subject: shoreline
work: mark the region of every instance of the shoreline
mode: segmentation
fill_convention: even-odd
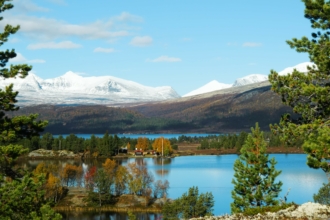
[[[156,208],[148,207],[144,208],[134,207],[127,207],[123,208],[119,207],[114,207],[110,205],[104,205],[102,206],[96,207],[88,206],[84,207],[74,206],[56,206],[52,208],[54,211],[59,212],[78,212],[83,213],[92,212],[109,212],[126,213],[130,211],[130,212],[145,213],[161,213],[162,209],[160,208]]]
[[[219,149],[221,150],[213,149],[204,149],[200,150],[195,147],[183,146],[177,150],[170,156],[171,158],[183,156],[208,156],[235,155],[239,155],[236,149]],[[47,159],[54,160],[64,160],[68,159],[81,160],[83,159],[83,154],[81,153],[74,154],[68,151],[68,155],[62,155],[64,154],[58,155],[57,153],[58,151],[39,149],[40,150],[33,151],[26,155],[20,157],[20,159],[41,160]],[[272,154],[305,154],[304,149],[293,147],[268,147],[266,153],[271,155]],[[142,156],[135,156],[133,150],[131,150],[126,154],[122,154],[110,157],[103,156],[93,157],[85,157],[86,160],[93,159],[104,159],[108,158],[115,159],[141,158],[153,158],[162,157],[149,154],[145,154]],[[44,152],[42,153],[34,153],[37,151]]]
[[[88,198],[88,190],[82,187],[68,187],[68,194],[59,201],[52,209],[59,212],[115,212],[126,212],[130,211],[133,212],[156,213],[160,213],[162,209],[162,205],[168,202],[172,200],[168,198],[154,198],[145,196],[130,194],[125,194],[118,196],[111,195],[112,199],[110,203],[101,205],[94,203],[90,203],[87,198]]]

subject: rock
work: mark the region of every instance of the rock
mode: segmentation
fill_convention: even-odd
[[[330,206],[323,205],[321,204],[308,202],[301,205],[297,208],[293,206],[283,210],[281,210],[275,213],[270,213],[270,212],[263,214],[258,214],[254,216],[245,216],[241,214],[230,215],[205,217],[197,218],[192,218],[191,220],[228,220],[259,220],[276,219],[280,220],[281,219],[285,220],[292,219],[310,220],[319,219],[330,219]]]
[[[28,157],[36,158],[39,157],[54,157],[69,158],[73,158],[77,156],[76,154],[75,154],[71,151],[63,150],[57,151],[41,149],[40,149],[33,151],[28,154]]]

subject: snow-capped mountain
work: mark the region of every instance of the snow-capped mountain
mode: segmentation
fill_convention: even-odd
[[[286,75],[293,72],[294,68],[295,69],[300,72],[306,73],[308,71],[307,66],[313,67],[311,66],[315,65],[314,63],[310,62],[304,62],[292,67],[288,67],[283,70],[277,73],[280,75]]]
[[[18,77],[15,79],[0,79],[0,88],[3,88],[11,83],[14,83],[14,89],[19,91],[18,99],[20,105],[43,104],[113,104],[139,102],[154,101],[158,101],[176,98],[180,97],[171,87],[167,86],[154,88],[142,85],[135,82],[126,80],[111,76],[89,77],[83,77],[74,73],[70,71],[61,76],[56,78],[43,80],[31,72],[26,78],[22,79]]]
[[[232,84],[228,84],[220,83],[216,80],[214,80],[205,85],[184,95],[183,97],[186,97],[201,94],[214,91],[223,89],[228,88],[232,86]]]
[[[246,85],[250,84],[264,81],[268,80],[268,76],[267,75],[257,74],[253,74],[237,79],[236,80],[233,85],[233,87]]]
[[[219,83],[218,81],[214,80],[203,86],[197,89],[190,92],[183,96],[184,97],[192,96],[206,93],[211,92],[218,90],[225,89],[232,87],[244,86],[245,85],[266,81],[268,80],[268,75],[256,74],[252,74],[241,78],[239,78],[232,84],[227,84]],[[293,72],[294,69],[298,70],[298,71],[306,73],[308,71],[307,66],[311,66],[315,64],[309,62],[305,62],[299,64],[295,66],[286,68],[278,73],[280,75],[286,75]]]
[[[219,83],[218,81],[214,80],[199,88],[188,93],[183,96],[184,97],[192,96],[206,93],[229,88],[234,87],[242,86],[254,83],[261,82],[268,80],[268,76],[267,75],[257,74],[252,74],[235,80],[234,84],[229,84]]]

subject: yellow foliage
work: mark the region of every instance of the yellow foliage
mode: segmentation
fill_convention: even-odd
[[[137,139],[137,143],[135,147],[139,150],[145,151],[148,150],[148,139],[145,137],[140,137]]]
[[[73,183],[75,180],[78,181],[82,178],[82,172],[83,174],[82,166],[77,166],[69,164],[65,164],[67,165],[65,166],[60,174],[61,177],[61,179],[62,177],[67,184],[67,187],[71,181]]]
[[[163,153],[163,155],[169,155],[173,152],[170,141],[168,139],[162,137],[155,139],[155,140],[152,145],[153,149],[157,152],[161,154]]]
[[[39,181],[38,180],[37,176],[42,174],[46,176],[46,181],[44,185],[43,184],[43,188],[45,191],[45,197],[46,199],[54,201],[56,203],[63,195],[64,191],[62,185],[61,187],[61,182],[59,178],[55,176],[58,175],[59,170],[58,167],[59,166],[43,163],[39,163],[33,173],[36,176],[35,181]],[[81,169],[79,167],[75,168],[77,175],[80,171],[82,174],[82,166]],[[68,171],[67,173],[67,177],[69,176]]]
[[[36,168],[33,172],[34,175],[37,176],[41,174],[44,174],[48,179],[48,176],[51,172],[54,175],[58,175],[59,169],[57,165],[47,164],[44,162],[42,162],[38,164]]]
[[[102,164],[103,167],[105,171],[108,175],[113,175],[114,172],[117,165],[115,161],[116,160],[112,160],[108,158],[107,158],[105,162],[105,163]]]
[[[35,175],[46,174],[48,173],[48,171],[46,167],[46,164],[44,162],[40,162],[42,163],[39,163],[34,171],[34,173]]]
[[[119,194],[126,189],[126,183],[127,183],[129,178],[129,174],[127,168],[123,166],[119,165],[116,171],[115,178],[116,193],[117,192]]]
[[[99,152],[95,152],[91,155],[95,158],[97,158],[99,156]]]
[[[64,192],[62,185],[61,187],[60,179],[50,173],[45,186],[45,192],[46,190],[45,197],[48,199],[53,199],[56,203],[63,194]]]

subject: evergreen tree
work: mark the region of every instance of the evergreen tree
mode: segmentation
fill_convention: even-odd
[[[315,64],[308,67],[308,73],[302,73],[295,69],[292,73],[286,76],[280,76],[276,71],[271,71],[269,78],[272,85],[272,90],[281,95],[283,103],[293,108],[293,110],[299,117],[292,117],[288,114],[283,116],[279,124],[271,126],[272,132],[281,134],[281,138],[289,143],[294,141],[296,137],[305,137],[305,141],[303,147],[308,156],[307,164],[313,168],[321,168],[326,172],[330,172],[330,167],[327,161],[330,155],[329,140],[325,137],[329,135],[330,119],[330,45],[330,0],[303,0],[305,7],[305,17],[311,21],[311,27],[316,30],[311,34],[312,39],[305,37],[298,39],[294,38],[287,42],[290,46],[298,52],[308,53],[311,62]]]
[[[330,180],[327,184],[323,183],[323,186],[319,189],[318,193],[313,195],[314,202],[326,205],[328,205],[329,207],[330,203]]]
[[[247,139],[241,150],[241,154],[234,164],[234,178],[232,182],[234,185],[234,189],[232,192],[233,203],[231,203],[231,209],[232,213],[239,213],[250,207],[257,207],[274,205],[278,204],[278,201],[274,199],[280,194],[282,183],[281,181],[275,183],[276,177],[282,172],[275,169],[276,162],[274,158],[269,160],[266,151],[266,143],[263,137],[263,132],[261,132],[257,122],[255,129],[251,128],[252,133],[248,135]]]
[[[188,193],[185,193],[179,198],[173,202],[167,203],[163,206],[162,212],[164,219],[187,219],[195,217],[206,216],[212,216],[213,209],[214,203],[214,198],[212,194],[208,192],[204,194],[205,193],[199,194],[198,187],[192,187],[188,189]]]
[[[36,121],[37,114],[33,114],[28,116],[7,117],[7,113],[19,110],[19,107],[15,105],[18,92],[13,90],[13,83],[4,89],[0,89],[0,187],[0,219],[38,219],[40,217],[47,220],[47,216],[53,219],[59,219],[62,217],[58,214],[56,214],[45,204],[44,191],[39,187],[45,183],[45,178],[41,176],[33,178],[30,173],[23,176],[24,173],[19,172],[13,168],[15,159],[22,154],[27,152],[28,150],[19,145],[13,145],[9,143],[22,139],[40,135],[39,134],[48,123],[44,121]],[[8,78],[18,77],[25,78],[29,72],[32,67],[25,64],[19,65],[10,65],[9,69],[6,66],[8,61],[17,56],[13,48],[12,50],[0,51],[0,80],[4,80]],[[7,41],[9,36],[16,33],[20,26],[13,27],[7,24],[0,36],[0,47]],[[14,7],[9,0],[2,0],[0,3],[0,13],[1,13]],[[4,18],[1,16],[0,21]]]

